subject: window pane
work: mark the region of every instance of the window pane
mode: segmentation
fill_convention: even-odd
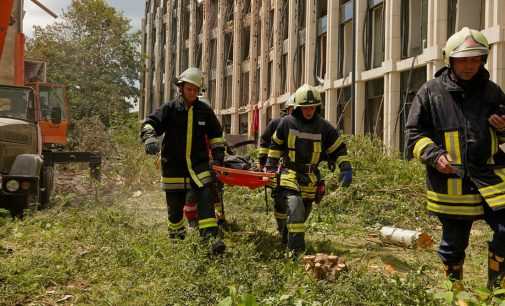
[[[239,115],[239,133],[242,134],[247,134],[248,132],[248,113],[244,113]]]

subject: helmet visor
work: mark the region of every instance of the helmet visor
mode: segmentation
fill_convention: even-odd
[[[472,50],[468,50],[456,51],[452,53],[450,57],[455,58],[462,58],[480,56],[486,55],[488,54],[487,50],[478,49],[474,49]]]

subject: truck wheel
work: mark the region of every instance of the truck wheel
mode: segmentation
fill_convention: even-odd
[[[39,194],[35,193],[30,193],[13,200],[12,202],[13,206],[9,210],[13,218],[18,218],[23,219],[25,216],[33,214],[40,206],[40,199]]]
[[[54,188],[54,167],[43,167],[41,178],[40,187],[40,209],[44,209],[48,207],[49,206],[50,198]]]

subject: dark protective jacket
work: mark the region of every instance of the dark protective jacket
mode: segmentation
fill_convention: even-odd
[[[408,145],[410,156],[420,159],[426,165],[427,177],[427,207],[430,212],[441,215],[459,217],[476,218],[483,215],[483,200],[494,210],[505,208],[505,163],[499,145],[505,141],[505,135],[496,131],[488,122],[488,118],[497,111],[498,105],[505,104],[505,94],[497,85],[489,80],[489,73],[483,67],[473,79],[462,84],[456,81],[449,69],[443,68],[435,74],[435,79],[429,81],[423,85],[414,98],[407,121]],[[436,171],[436,161],[444,153],[449,153],[458,174],[444,174]]]
[[[301,192],[303,199],[314,200],[316,193],[317,183],[320,178],[318,167],[319,163],[323,160],[334,161],[341,167],[350,167],[350,163],[347,157],[347,149],[342,137],[340,137],[338,131],[326,120],[321,118],[317,113],[313,119],[308,121],[301,118],[301,112],[295,113],[287,116],[282,119],[273,136],[268,156],[267,168],[275,168],[282,156],[282,170],[279,183],[281,187]]]
[[[260,138],[259,159],[260,165],[264,166],[266,162],[268,155],[269,150],[271,143],[271,139],[274,133],[283,117],[279,117],[270,121],[267,126],[265,130],[262,134]]]
[[[196,100],[189,109],[183,99],[179,97],[174,100],[164,104],[156,111],[147,116],[142,126],[141,136],[143,141],[150,137],[164,135],[161,151],[162,178],[161,185],[164,190],[183,190],[189,188],[188,183],[193,182],[198,188],[213,181],[210,169],[208,148],[210,144],[213,159],[223,162],[224,156],[224,142],[221,125],[212,109],[206,103]]]

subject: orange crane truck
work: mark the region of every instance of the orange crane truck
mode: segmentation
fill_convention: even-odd
[[[45,79],[37,82],[25,83],[24,35],[22,31],[23,11],[23,0],[0,0],[0,208],[8,209],[13,216],[21,216],[26,208],[43,208],[47,206],[54,187],[54,165],[59,163],[80,162],[89,163],[92,176],[96,179],[100,179],[101,154],[93,152],[72,152],[64,151],[67,141],[67,133],[70,120],[68,103],[65,91],[65,86],[47,83]],[[30,0],[52,15],[51,11],[36,0]]]

